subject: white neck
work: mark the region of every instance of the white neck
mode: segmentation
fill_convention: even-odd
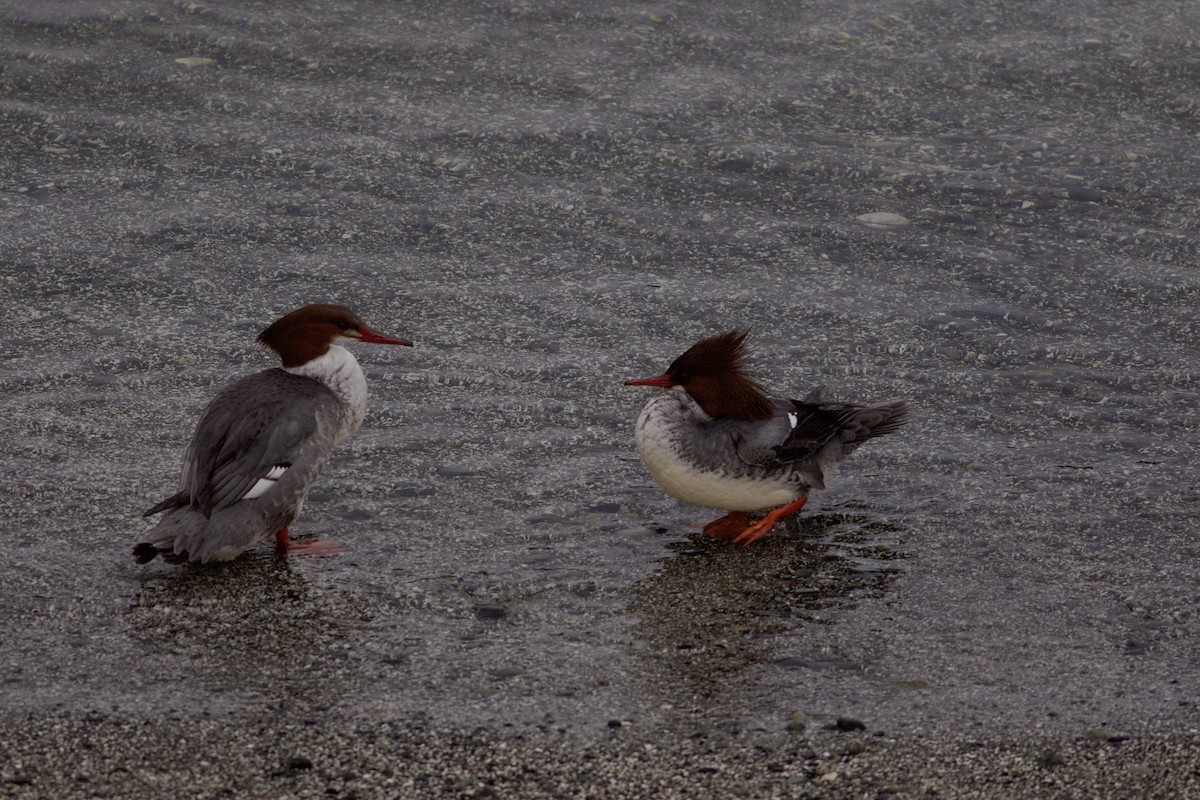
[[[347,429],[341,439],[350,435],[360,426],[365,416],[367,404],[367,387],[365,377],[354,355],[344,347],[333,344],[325,354],[298,367],[284,368],[287,372],[316,380],[328,387],[346,406],[350,414]]]

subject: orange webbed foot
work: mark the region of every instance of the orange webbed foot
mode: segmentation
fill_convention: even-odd
[[[807,501],[807,496],[770,511],[763,519],[745,528],[732,542],[746,547],[768,532],[781,521],[801,510]]]
[[[732,540],[744,532],[750,523],[749,515],[744,512],[731,512],[725,516],[711,521],[702,526],[704,533],[713,539]]]
[[[288,529],[284,528],[275,534],[275,551],[279,556],[293,555],[330,555],[344,552],[344,548],[337,545],[332,539],[320,539],[304,541],[290,541]]]

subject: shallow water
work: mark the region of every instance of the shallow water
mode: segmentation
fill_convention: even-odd
[[[1120,729],[1149,718],[1171,731],[1196,722],[1197,454],[1200,388],[1196,206],[1195,9],[1180,2],[1154,21],[1082,1],[1046,14],[998,3],[777,6],[519,4],[188,5],[0,2],[0,271],[0,381],[7,433],[0,442],[7,552],[0,570],[0,708],[275,717],[289,712],[600,737],[614,720],[642,731],[781,730],[796,709],[821,722],[853,716],[875,731],[1002,736]],[[347,302],[379,331],[415,340],[414,349],[356,348],[371,383],[372,413],[312,493],[296,532],[339,539],[346,554],[279,565],[264,553],[218,569],[133,565],[144,509],[172,490],[192,424],[209,397],[232,376],[271,365],[252,338],[281,312],[311,301]],[[702,334],[752,326],[759,371],[770,388],[795,396],[820,383],[844,400],[910,399],[917,417],[907,430],[864,447],[794,524],[747,550],[708,541],[687,527],[707,514],[678,504],[653,487],[632,446],[632,423],[648,395],[621,383],[657,371]],[[880,229],[856,218],[876,211],[902,215],[908,223]]]

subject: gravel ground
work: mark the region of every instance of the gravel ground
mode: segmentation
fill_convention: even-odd
[[[1195,736],[1086,737],[1070,742],[1028,740],[1019,745],[920,739],[903,741],[852,731],[825,738],[818,749],[805,735],[736,735],[714,739],[665,739],[614,728],[607,738],[586,744],[553,738],[507,738],[488,731],[450,733],[422,723],[355,724],[316,717],[244,720],[212,718],[132,720],[93,714],[3,720],[21,735],[7,737],[0,747],[8,796],[21,798],[86,797],[319,797],[726,798],[873,798],[896,797],[1019,798],[1186,798],[1200,794],[1200,740]]]

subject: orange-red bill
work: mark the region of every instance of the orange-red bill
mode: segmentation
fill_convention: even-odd
[[[387,336],[379,333],[371,329],[364,325],[359,327],[360,335],[360,341],[369,343],[408,346],[413,346],[413,343],[407,340]]]

